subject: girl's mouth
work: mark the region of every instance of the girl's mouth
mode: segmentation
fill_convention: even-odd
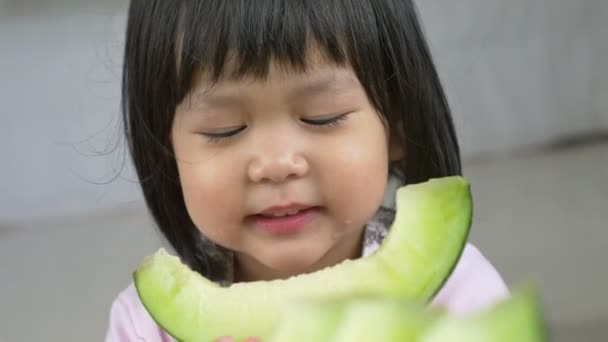
[[[256,227],[257,228],[265,232],[275,235],[293,234],[304,230],[308,224],[316,218],[320,213],[320,207],[304,207],[300,206],[299,208],[294,207],[290,208],[274,208],[255,215],[251,217]]]

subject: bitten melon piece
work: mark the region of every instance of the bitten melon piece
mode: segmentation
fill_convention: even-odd
[[[221,287],[189,269],[177,258],[161,250],[146,259],[134,273],[134,282],[142,302],[154,320],[170,334],[179,340],[186,342],[209,341],[222,335],[232,335],[237,341],[252,336],[264,338],[269,335],[289,301],[295,299],[303,300],[350,296],[382,296],[405,300],[429,301],[441,287],[451,273],[460,257],[468,236],[472,217],[472,201],[469,183],[461,176],[452,176],[403,187],[398,190],[396,196],[397,214],[390,231],[378,251],[371,256],[354,260],[346,260],[337,265],[319,271],[282,280],[236,283],[228,287]]]

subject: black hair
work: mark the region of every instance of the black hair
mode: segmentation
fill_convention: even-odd
[[[161,231],[185,263],[208,278],[219,281],[225,273],[225,266],[219,255],[226,251],[203,238],[187,213],[170,140],[170,131],[177,106],[191,90],[193,77],[199,72],[206,71],[216,80],[226,75],[226,61],[231,57],[237,66],[229,76],[263,78],[267,75],[271,61],[298,70],[306,70],[309,48],[314,45],[330,62],[352,68],[366,92],[369,100],[388,125],[391,140],[398,139],[404,150],[404,158],[390,167],[402,176],[404,184],[421,182],[432,178],[461,174],[459,147],[449,108],[418,19],[416,8],[411,0],[159,0],[132,0],[129,7],[123,70],[122,101],[123,118],[128,145],[148,207]]]

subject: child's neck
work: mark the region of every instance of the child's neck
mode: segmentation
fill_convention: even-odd
[[[333,248],[314,264],[305,269],[291,272],[282,272],[265,266],[253,258],[249,256],[238,254],[235,255],[234,271],[234,282],[268,281],[278,279],[286,279],[292,276],[310,273],[320,270],[327,267],[335,265],[347,259],[356,259],[361,257],[362,246],[363,242],[363,231],[353,239],[348,239],[337,245]]]

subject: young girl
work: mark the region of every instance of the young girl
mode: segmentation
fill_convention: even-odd
[[[394,199],[396,187],[437,177],[461,174],[459,150],[449,109],[411,0],[255,0],[132,0],[129,10],[123,81],[124,121],[130,149],[147,204],[161,231],[184,262],[206,277],[223,285],[239,282],[276,279],[316,271],[350,258],[367,257],[381,244],[394,217]],[[452,276],[431,303],[454,313],[466,313],[483,308],[508,295],[507,288],[498,273],[473,245],[468,244]],[[160,329],[148,315],[131,284],[113,303],[106,341],[170,341],[171,337]]]

